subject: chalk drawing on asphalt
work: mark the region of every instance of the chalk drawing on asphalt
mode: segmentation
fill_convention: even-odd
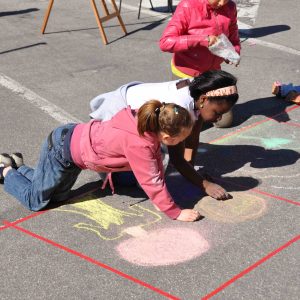
[[[262,198],[249,194],[242,192],[233,192],[229,194],[231,194],[234,198],[224,201],[219,201],[207,196],[203,198],[195,205],[195,209],[197,209],[201,214],[207,218],[220,222],[227,223],[237,223],[246,221],[256,219],[262,216],[266,213],[267,207],[266,201]]]
[[[172,228],[163,228],[151,231],[149,231],[143,235],[137,237],[133,237],[122,242],[116,247],[116,250],[123,259],[131,263],[142,266],[152,267],[157,266],[174,265],[188,261],[198,257],[209,250],[210,246],[207,240],[197,231],[191,228],[179,227]]]
[[[137,204],[129,207],[127,210],[123,210],[112,207],[100,199],[92,195],[88,195],[77,200],[75,203],[67,204],[58,208],[54,209],[54,211],[67,213],[82,216],[84,220],[73,225],[74,228],[91,232],[95,234],[100,238],[104,240],[115,240],[126,234],[127,227],[137,226],[141,228],[148,226],[161,220],[161,216],[157,213],[141,206]]]

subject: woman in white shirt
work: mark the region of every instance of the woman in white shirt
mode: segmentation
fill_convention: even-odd
[[[212,181],[209,177],[199,174],[194,168],[195,158],[199,144],[199,135],[204,122],[216,122],[222,120],[222,115],[228,112],[238,100],[238,94],[236,86],[237,80],[233,75],[222,70],[210,70],[192,79],[187,79],[158,83],[152,83],[132,82],[122,86],[114,91],[99,95],[90,101],[90,105],[92,112],[89,117],[104,121],[110,119],[119,111],[125,107],[129,106],[133,109],[137,109],[148,100],[155,99],[159,100],[160,102],[175,103],[189,110],[195,122],[191,135],[183,142],[175,146],[168,147],[170,160],[176,169],[188,180],[205,191],[210,196],[216,199],[223,200],[228,198],[229,196],[225,189]]]

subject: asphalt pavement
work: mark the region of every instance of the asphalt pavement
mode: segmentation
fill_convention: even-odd
[[[167,181],[170,190],[179,205],[198,208],[206,218],[194,223],[172,221],[156,210],[139,188],[118,188],[114,196],[108,190],[102,191],[98,174],[86,171],[81,174],[74,188],[73,198],[66,202],[38,213],[29,212],[0,187],[0,272],[1,276],[0,299],[229,299],[299,299],[299,216],[299,159],[300,107],[272,96],[271,87],[274,80],[300,85],[300,76],[299,1],[238,0],[240,37],[242,44],[241,62],[238,68],[224,64],[224,69],[237,76],[240,98],[234,109],[234,123],[231,128],[223,129],[209,127],[201,133],[197,166],[203,171],[208,172],[234,196],[231,200],[219,202],[206,198],[201,191],[187,182],[171,168]],[[138,20],[138,1],[122,0],[121,14],[128,34],[125,36],[116,18],[103,23],[109,44],[104,45],[89,1],[55,1],[44,36],[41,31],[48,0],[1,0],[0,7],[0,152],[22,151],[26,164],[33,166],[38,158],[41,143],[53,128],[67,122],[89,121],[89,101],[97,95],[114,89],[130,81],[160,82],[171,80],[170,63],[171,54],[160,52],[158,41],[171,15],[167,6],[168,1],[152,1],[154,9],[150,9],[150,1],[144,0],[140,18]],[[104,15],[99,1],[99,14]],[[173,1],[174,9],[179,1]]]

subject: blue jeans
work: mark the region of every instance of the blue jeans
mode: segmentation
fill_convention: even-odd
[[[81,169],[65,158],[69,155],[64,155],[64,139],[62,131],[74,127],[74,124],[68,124],[55,129],[52,133],[44,142],[41,151],[38,163],[35,169],[29,167],[24,165],[20,167],[16,170],[12,169],[8,172],[4,180],[4,187],[6,192],[7,192],[16,198],[27,208],[33,211],[38,211],[45,207],[50,201],[59,201],[66,200],[72,187],[81,171]],[[49,143],[51,137],[52,143]]]
[[[286,97],[289,92],[293,90],[299,93],[300,93],[300,86],[294,86],[294,85],[290,83],[288,84],[282,84],[281,89],[281,95],[282,97]]]

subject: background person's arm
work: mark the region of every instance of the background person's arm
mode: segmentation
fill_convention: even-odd
[[[197,154],[197,150],[199,146],[199,138],[202,126],[203,126],[203,121],[199,119],[199,120],[196,121],[194,125],[191,133],[189,137],[185,140],[184,145],[185,149],[184,150],[184,156],[185,160],[189,162],[194,166],[195,162],[195,159]]]
[[[182,142],[175,146],[169,146],[168,149],[170,160],[173,165],[179,173],[192,183],[200,188],[205,190],[206,182],[206,181],[203,176],[202,176],[194,169],[193,165],[184,158],[185,146],[184,142]]]
[[[169,146],[168,149],[171,162],[178,172],[193,184],[199,187],[203,190],[210,196],[216,199],[227,199],[229,196],[225,189],[219,185],[207,180],[207,179],[196,171],[193,166],[195,158],[197,153],[197,149],[199,144],[199,136],[202,125],[199,120],[195,125],[191,134],[187,140],[187,145],[184,141],[175,146]]]
[[[189,28],[191,19],[191,13],[194,8],[190,6],[190,2],[182,0],[179,3],[171,19],[168,23],[160,39],[159,44],[160,49],[165,52],[175,53],[176,52],[186,51],[189,49],[197,47],[202,46],[208,47],[208,40],[207,35],[192,34],[189,32]]]
[[[233,15],[231,19],[231,23],[229,29],[229,39],[233,45],[237,53],[240,54],[241,48],[240,40],[239,35],[237,21],[237,9],[235,3],[232,3],[232,5]]]

